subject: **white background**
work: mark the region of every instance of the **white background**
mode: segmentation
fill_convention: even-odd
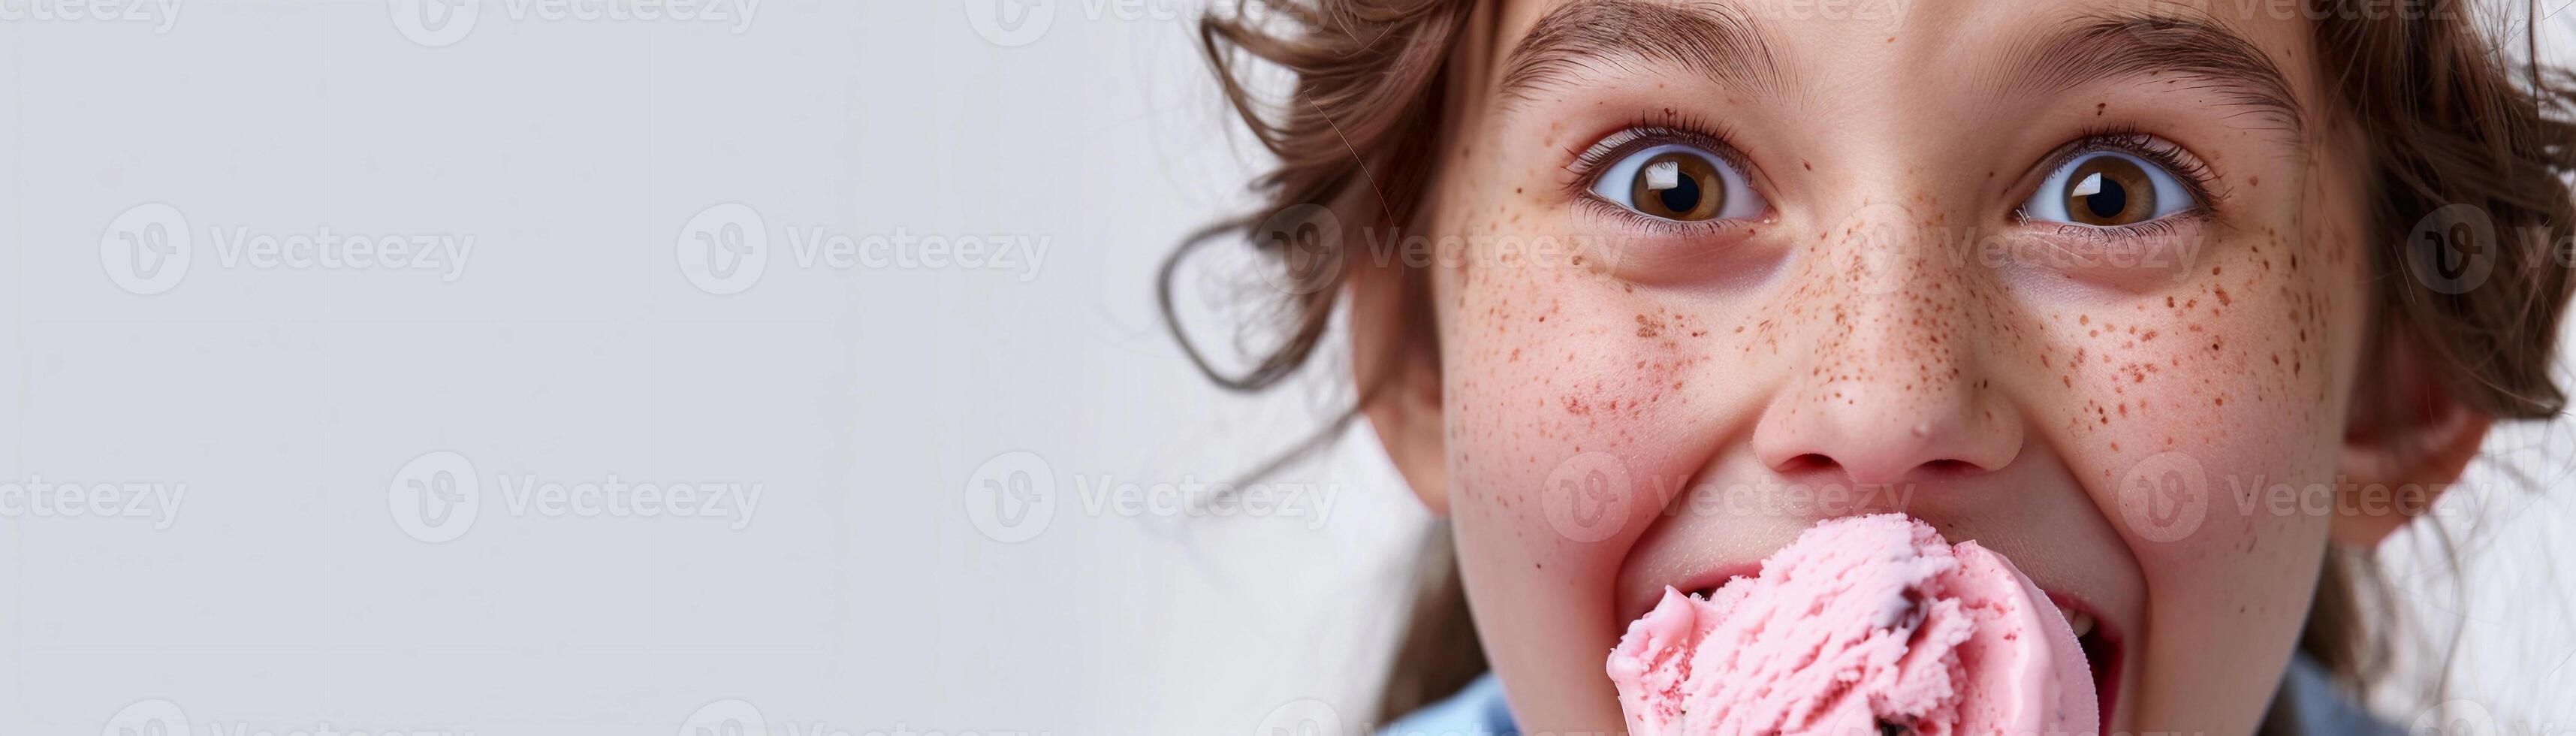
[[[766,0],[728,20],[548,18],[543,8],[495,0],[437,30],[403,21],[411,0],[294,3],[193,1],[131,21],[28,16],[0,23],[0,222],[7,223],[0,306],[0,482],[185,484],[187,494],[167,521],[22,512],[0,520],[0,734],[88,734],[160,715],[207,733],[337,730],[519,734],[676,733],[724,716],[765,722],[773,734],[847,731],[1255,734],[1290,717],[1331,713],[1357,726],[1385,659],[1413,535],[1424,520],[1360,430],[1321,462],[1282,472],[1280,482],[1333,504],[1259,517],[1117,511],[1098,489],[1226,481],[1317,425],[1339,397],[1326,379],[1251,400],[1212,389],[1182,361],[1151,308],[1152,267],[1184,232],[1238,206],[1255,161],[1208,85],[1180,2],[1062,2],[1018,31],[977,28],[960,2]],[[2500,437],[2468,542],[2470,607],[2439,599],[2440,574],[2410,574],[2408,603],[2462,632],[2459,692],[2521,731],[2576,728],[2576,638],[2566,430],[2550,426]],[[281,239],[330,233],[474,239],[457,273],[227,261],[232,233]],[[570,484],[759,485],[750,514],[713,519],[552,513],[511,493],[525,480]],[[797,250],[815,234],[857,242],[907,235],[1020,243],[1011,264],[800,265]],[[176,212],[191,260],[172,280],[126,289],[122,215]],[[766,265],[700,288],[689,250],[710,207],[766,236]],[[426,525],[406,467],[423,457],[461,461],[474,516]],[[1017,469],[1052,506],[1012,527],[970,510]],[[2518,466],[2553,495],[2506,489],[2491,473]]]

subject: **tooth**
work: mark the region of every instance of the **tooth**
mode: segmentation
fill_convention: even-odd
[[[2094,619],[2090,614],[2078,611],[2067,613],[2067,621],[2074,635],[2079,638],[2091,632],[2095,623]]]

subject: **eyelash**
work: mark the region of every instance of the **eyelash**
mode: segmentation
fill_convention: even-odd
[[[1687,115],[1666,110],[1659,120],[1642,117],[1581,151],[1569,150],[1572,160],[1568,167],[1574,175],[1567,188],[1580,204],[1667,234],[1694,235],[1740,224],[1725,220],[1682,222],[1640,216],[1590,193],[1600,169],[1636,151],[1658,145],[1681,144],[1697,147],[1721,158],[1748,178],[1754,172],[1745,156],[1728,142],[1724,129]],[[2207,220],[2224,194],[2216,189],[2217,178],[2208,165],[2175,144],[2129,127],[2092,128],[2045,159],[2040,171],[2051,171],[2080,156],[2109,150],[2140,157],[2176,175],[2195,201],[2193,207],[2149,222],[2109,227],[2061,225],[2061,235],[2100,240],[2169,235],[2181,220]],[[2017,206],[2012,215],[2017,222],[2029,222]]]
[[[1639,117],[1609,136],[1578,151],[1569,149],[1572,160],[1567,169],[1574,175],[1567,188],[1581,206],[1592,208],[1595,213],[1620,218],[1659,234],[1686,238],[1743,226],[1740,220],[1675,221],[1643,216],[1591,194],[1600,170],[1635,152],[1660,145],[1679,144],[1692,146],[1721,158],[1741,175],[1750,177],[1753,170],[1745,156],[1729,143],[1723,128],[1686,114],[1666,109],[1659,118]]]
[[[2207,164],[2178,145],[2133,128],[2112,127],[2091,129],[2044,159],[2039,171],[2050,172],[2086,154],[2108,151],[2137,156],[2174,174],[2191,196],[2194,204],[2188,208],[2148,222],[2108,227],[2060,224],[2059,235],[2102,241],[2139,237],[2156,237],[2170,235],[2180,222],[2206,220],[2212,216],[2224,192],[2217,190],[2217,177]],[[2016,222],[2030,222],[2017,206],[2012,216]]]

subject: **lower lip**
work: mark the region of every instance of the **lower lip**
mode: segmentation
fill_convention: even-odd
[[[2099,612],[2081,604],[2051,593],[2049,597],[2054,604],[2066,610],[2082,612],[2092,616],[2094,623],[2092,630],[2077,640],[2093,677],[2099,708],[2100,726],[2105,733],[2112,731],[2121,681],[2123,647],[2117,634]]]

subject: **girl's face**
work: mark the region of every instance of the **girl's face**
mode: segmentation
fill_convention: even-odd
[[[2090,648],[2114,731],[2250,732],[2265,708],[2308,609],[2332,518],[2310,499],[2258,490],[2337,481],[2364,314],[2355,149],[2318,85],[2307,24],[2292,12],[2237,14],[2228,3],[1515,0],[1479,11],[1451,79],[1446,149],[1426,218],[1441,258],[1431,270],[1440,342],[1440,478],[1424,496],[1451,515],[1479,631],[1526,731],[1617,731],[1622,721],[1602,665],[1618,636],[1665,588],[1713,589],[1822,518],[1898,509],[2005,554],[2063,606],[2094,619]]]

